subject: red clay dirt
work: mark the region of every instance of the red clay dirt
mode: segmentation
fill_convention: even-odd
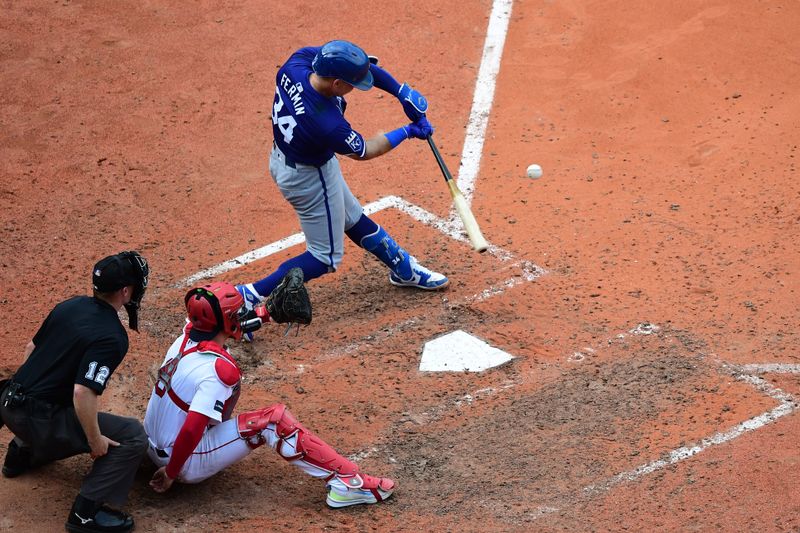
[[[140,531],[784,531],[800,531],[800,424],[796,411],[646,474],[622,476],[779,407],[797,408],[792,399],[776,399],[775,390],[800,396],[798,324],[800,190],[798,175],[800,9],[791,3],[730,1],[649,3],[514,1],[472,206],[486,236],[503,254],[477,256],[464,244],[392,208],[374,216],[426,264],[451,276],[452,286],[443,293],[419,293],[391,287],[382,266],[350,244],[341,271],[310,283],[315,321],[297,336],[282,337],[280,327],[262,331],[254,344],[233,347],[246,372],[241,410],[283,401],[306,424],[369,471],[397,479],[400,488],[386,504],[339,511],[326,509],[322,483],[306,478],[265,449],[200,486],[181,486],[158,496],[146,484],[153,467],[143,464],[128,505]],[[144,303],[142,335],[131,334],[131,351],[103,397],[106,410],[142,417],[155,367],[182,324],[182,278],[300,231],[294,215],[267,174],[274,72],[295,48],[336,38],[353,39],[428,97],[438,144],[453,171],[458,169],[490,12],[491,2],[356,2],[322,13],[317,3],[60,2],[5,2],[2,13],[0,243],[0,371],[8,375],[19,365],[23,348],[54,303],[89,290],[89,268],[98,257],[124,249],[138,249],[149,258],[155,275]],[[364,204],[394,194],[440,217],[447,217],[452,203],[426,144],[409,141],[394,152],[370,163],[342,162],[348,183]],[[0,530],[58,532],[90,458],[77,457],[0,484]],[[428,374],[417,371],[424,342],[460,328],[515,356],[511,363],[483,373]],[[376,91],[351,96],[348,117],[366,136],[402,125],[406,118],[393,98]],[[303,248],[298,246],[219,276],[230,281],[252,281]],[[781,364],[789,372],[760,374],[773,398],[736,376],[736,364]],[[525,168],[534,161],[545,169],[541,180],[526,179]],[[525,264],[547,271],[529,282]],[[1,429],[0,453],[11,437]]]

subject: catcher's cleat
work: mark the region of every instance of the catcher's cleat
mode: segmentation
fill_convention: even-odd
[[[30,459],[30,450],[26,447],[19,447],[15,439],[9,442],[6,457],[2,469],[2,475],[7,478],[14,478],[26,472],[31,468]]]
[[[445,288],[449,283],[449,279],[444,275],[426,268],[420,264],[414,256],[408,256],[412,276],[408,279],[403,279],[393,271],[389,273],[389,280],[392,285],[403,287],[413,287],[425,290],[437,290]]]
[[[328,485],[328,492],[326,500],[326,504],[332,508],[340,508],[363,504],[372,504],[384,501],[391,496],[395,488],[395,482],[388,478],[376,478],[362,474],[364,480],[364,484],[361,488],[336,489],[332,486]],[[374,488],[366,488],[370,486]]]

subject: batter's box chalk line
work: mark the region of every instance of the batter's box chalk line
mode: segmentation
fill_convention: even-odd
[[[213,278],[223,273],[234,270],[251,263],[273,255],[305,241],[305,236],[301,231],[285,238],[200,271],[180,281],[176,287],[187,287],[207,278]],[[450,220],[445,220],[416,205],[412,204],[397,196],[388,196],[364,206],[364,212],[369,215],[391,208],[396,209],[416,220],[439,231],[454,240],[464,243],[469,243],[459,224]],[[520,283],[531,281],[548,273],[545,269],[527,260],[517,260],[512,252],[491,244],[487,252],[503,263],[511,263],[511,267],[519,270],[519,274],[485,290],[471,298],[471,301],[483,300],[502,293]]]
[[[646,463],[602,481],[582,488],[579,493],[580,496],[591,497],[604,493],[623,483],[635,481],[645,476],[690,458],[710,448],[733,440],[745,434],[759,429],[797,411],[800,406],[796,398],[763,379],[760,375],[773,373],[786,374],[800,374],[800,364],[751,364],[737,365],[723,362],[719,369],[740,381],[749,384],[756,390],[777,402],[777,406],[765,412],[744,421],[722,432],[718,432],[706,437],[691,445],[679,447],[665,454],[659,459]],[[609,345],[630,335],[650,335],[661,331],[656,324],[642,323],[625,333],[621,333],[607,340],[605,344]],[[533,520],[562,509],[558,507],[540,506],[527,515]],[[568,356],[567,361],[574,362],[582,360],[585,356],[596,352],[595,348],[587,347]]]
[[[513,0],[493,0],[481,61],[475,84],[472,105],[466,128],[466,132],[457,180],[458,185],[468,204],[471,200],[481,163],[487,126],[493,103],[494,94],[513,5]],[[461,229],[453,207],[447,220],[440,219],[431,213],[396,196],[388,196],[365,206],[363,211],[369,215],[390,207],[396,208],[419,221],[437,229],[454,240],[468,242]],[[297,233],[286,238],[201,271],[178,282],[178,287],[190,286],[202,279],[211,278],[268,256],[305,241],[303,233]],[[544,274],[545,270],[529,262],[523,270],[523,275],[528,281]],[[513,260],[513,254],[495,246],[489,246],[488,252],[503,261]],[[482,296],[489,297],[497,293],[491,292]],[[498,292],[506,290],[501,287]]]

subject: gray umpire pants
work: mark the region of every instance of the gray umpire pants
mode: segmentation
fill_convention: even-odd
[[[83,429],[72,406],[66,407],[41,401],[28,397],[20,405],[13,407],[4,406],[8,391],[7,387],[0,394],[0,418],[14,435],[18,445],[30,449],[33,467],[91,451]],[[107,454],[94,460],[92,467],[82,484],[80,494],[86,498],[98,502],[121,506],[125,504],[137,470],[146,452],[148,441],[142,425],[138,420],[100,412],[98,416],[99,429],[103,435],[119,443],[117,447],[109,446]]]

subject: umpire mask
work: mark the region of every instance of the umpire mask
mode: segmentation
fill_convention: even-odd
[[[125,308],[129,318],[129,327],[138,332],[138,310],[148,285],[149,277],[149,266],[145,258],[135,251],[130,251],[122,253],[127,255],[128,261],[133,265],[133,269],[138,282],[134,286],[134,291],[129,303],[125,304]]]

